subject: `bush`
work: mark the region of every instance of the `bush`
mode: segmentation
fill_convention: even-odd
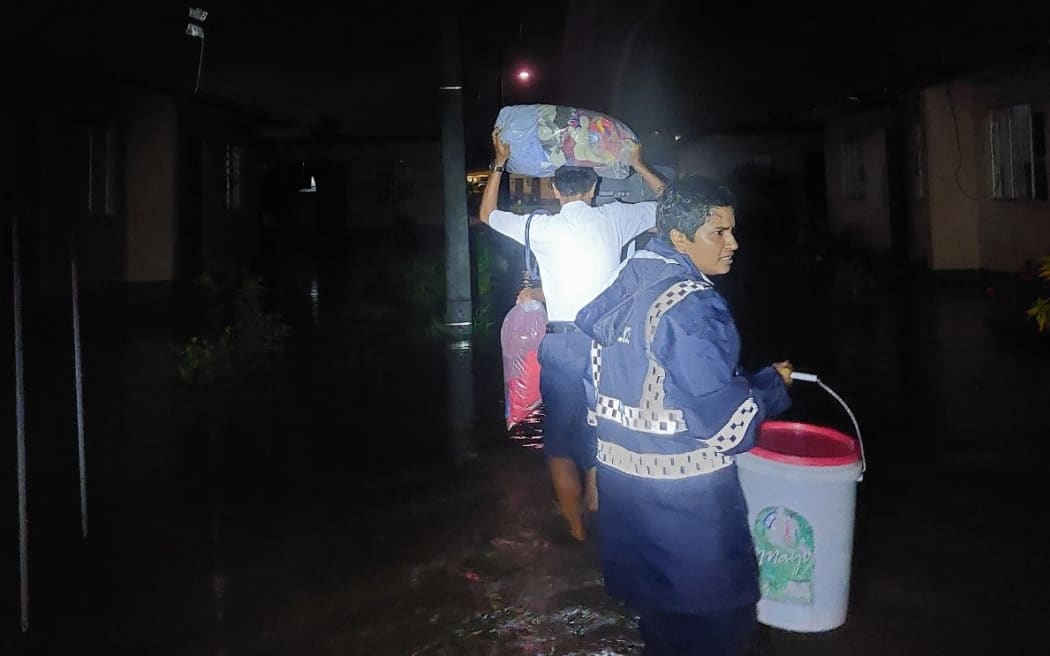
[[[1040,295],[1026,311],[1026,315],[1031,318],[1036,322],[1038,332],[1045,333],[1050,325],[1050,292],[1046,296]],[[1050,284],[1050,255],[1042,257],[1041,264],[1036,273],[1037,277]]]
[[[239,270],[218,270],[202,275],[197,282],[197,289],[202,292],[204,319],[201,334],[192,336],[178,352],[176,370],[179,380],[189,385],[207,385],[227,378],[239,372],[255,372],[269,369],[274,359],[283,353],[283,346],[290,329],[279,314],[268,311],[266,305],[267,289],[259,277],[247,271]]]

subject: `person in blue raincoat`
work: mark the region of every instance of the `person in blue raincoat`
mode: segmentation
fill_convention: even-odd
[[[657,206],[657,236],[622,265],[613,282],[577,314],[576,324],[593,339],[587,395],[597,427],[598,528],[606,590],[638,611],[645,656],[743,654],[757,625],[758,568],[733,455],[752,448],[760,422],[789,408],[790,361],[782,361],[752,373],[740,370],[740,339],[726,300],[713,288],[712,277],[729,273],[737,249],[733,192],[708,178],[685,178],[667,187]]]

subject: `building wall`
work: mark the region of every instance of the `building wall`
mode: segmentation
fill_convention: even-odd
[[[915,135],[921,140],[919,155],[923,169],[922,180],[910,179],[910,189],[911,193],[909,206],[911,214],[910,228],[911,258],[922,262],[931,269],[933,261],[930,186],[929,127],[925,107],[925,100],[920,93],[916,103],[916,113],[915,122],[921,131],[921,135]]]
[[[1044,69],[983,80],[976,80],[973,85],[972,118],[977,166],[977,185],[978,238],[980,245],[980,263],[982,268],[995,271],[1015,271],[1022,267],[1026,260],[1035,260],[1050,252],[1050,205],[1047,200],[996,200],[991,198],[990,112],[997,109],[1030,102],[1033,112],[1040,112],[1050,118],[1050,70]],[[1047,141],[1048,128],[1043,134],[1044,148]]]
[[[973,89],[967,85],[953,85],[950,89],[944,85],[926,88],[922,94],[927,141],[929,181],[931,269],[940,270],[964,270],[981,268],[981,246],[979,226],[979,208],[975,200],[978,196],[982,185],[978,173],[973,102]]]
[[[1035,260],[1050,251],[1050,211],[1046,200],[999,200],[992,198],[990,115],[993,110],[1030,102],[1033,112],[1050,113],[1050,71],[1034,70],[1003,75],[986,74],[926,88],[920,93],[917,115],[923,131],[927,178],[925,200],[912,198],[908,205],[909,256],[924,259],[933,270],[975,270],[1016,271],[1028,260]],[[887,129],[910,123],[908,104],[903,102],[891,107],[863,112],[829,121],[825,127],[828,205],[831,225],[837,232],[854,231],[866,245],[876,248],[892,247],[887,167],[908,165],[904,162],[888,162]],[[863,199],[845,197],[844,142],[848,135],[861,136],[864,146],[865,190]]]
[[[442,145],[439,139],[378,139],[360,143],[314,143],[290,144],[283,147],[281,157],[285,162],[313,164],[322,172],[327,172],[329,177],[317,176],[318,196],[328,193],[340,193],[345,197],[344,224],[347,228],[375,228],[392,227],[398,223],[424,227],[442,227],[444,223]],[[314,198],[305,198],[309,194],[304,194],[299,211],[312,212]],[[299,222],[310,222],[312,217],[300,216]],[[332,179],[333,172],[340,179]]]
[[[77,254],[79,288],[88,293],[124,282],[123,241],[124,237],[123,200],[118,192],[123,189],[123,132],[114,111],[120,100],[101,103],[89,98],[79,107],[50,106],[40,111],[33,122],[35,160],[26,159],[24,151],[18,155],[21,166],[37,170],[22,172],[34,180],[36,198],[27,222],[25,237],[34,241],[26,247],[33,253],[34,281],[43,298],[49,301],[67,298],[70,286],[71,246]]]
[[[851,233],[867,246],[877,249],[888,249],[891,245],[888,188],[886,173],[887,158],[886,139],[886,124],[893,119],[885,111],[879,110],[830,122],[825,129],[825,156],[829,226],[837,233]],[[854,199],[846,196],[845,145],[847,138],[859,138],[863,145],[864,189],[863,196]]]
[[[1035,260],[1050,251],[1050,206],[1046,200],[1009,200],[992,198],[992,169],[990,137],[991,111],[1018,104],[1031,103],[1033,112],[1050,113],[1050,71],[1038,70],[998,76],[987,75],[927,88],[923,93],[926,123],[929,129],[930,214],[933,267],[939,269],[979,269],[1008,272],[1017,271],[1028,260]]]
[[[929,266],[932,261],[932,231],[930,215],[929,190],[928,176],[925,188],[925,197],[921,199],[914,199],[911,205],[912,213],[912,221],[910,225],[912,250],[909,254],[912,259],[919,260]]]
[[[221,263],[244,264],[250,261],[258,250],[259,230],[257,191],[257,154],[250,141],[238,138],[235,132],[224,134],[214,134],[207,137],[202,146],[202,190],[202,244],[203,262],[205,266]],[[240,150],[239,203],[236,207],[227,207],[226,192],[226,150],[229,145]]]
[[[260,167],[260,143],[254,132],[255,118],[225,108],[185,102],[179,105],[178,184],[176,207],[176,271],[180,277],[191,277],[217,264],[247,265],[261,252],[260,184],[258,171]],[[228,175],[226,168],[227,148],[236,151],[235,163]],[[227,178],[229,174],[232,194],[227,206]]]
[[[813,214],[815,208],[810,207],[806,194],[806,152],[824,148],[819,131],[798,134],[770,133],[713,134],[700,137],[681,149],[677,162],[677,169],[680,175],[702,175],[715,178],[729,183],[746,168],[769,170],[786,179],[790,194],[790,204],[800,215]]]
[[[174,253],[177,109],[174,100],[165,96],[142,93],[134,97],[129,106],[127,130],[126,249],[128,282],[170,281],[174,276]]]
[[[66,297],[70,284],[70,271],[69,240],[72,230],[83,222],[86,214],[86,174],[88,158],[84,126],[77,123],[73,117],[59,110],[42,112],[39,138],[40,192],[37,221],[34,232],[39,242],[34,249],[39,259],[39,291],[48,301]]]
[[[523,203],[530,203],[550,201],[556,202],[553,187],[553,178],[540,178],[515,174],[509,174],[509,180],[510,198],[511,202],[521,201]]]
[[[348,224],[352,226],[382,226],[401,222],[423,227],[440,227],[444,225],[444,189],[441,142],[437,140],[421,141],[394,141],[344,147],[341,152],[347,165],[345,169],[348,216]]]

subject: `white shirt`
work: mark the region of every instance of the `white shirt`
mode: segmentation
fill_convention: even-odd
[[[603,290],[609,277],[618,267],[623,246],[654,225],[656,204],[652,202],[626,203],[616,201],[595,207],[580,201],[573,201],[563,205],[559,213],[550,215],[538,214],[534,216],[530,230],[530,245],[540,272],[549,321],[574,321],[579,310]],[[489,227],[523,245],[526,216],[494,209],[489,218]]]

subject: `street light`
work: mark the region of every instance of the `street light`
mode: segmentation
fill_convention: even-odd
[[[528,68],[523,66],[518,68],[513,75],[514,79],[522,86],[527,85],[533,81],[533,72]],[[504,71],[501,60],[498,72],[498,90],[499,94],[498,98],[500,107],[504,106],[506,102],[504,91]]]

